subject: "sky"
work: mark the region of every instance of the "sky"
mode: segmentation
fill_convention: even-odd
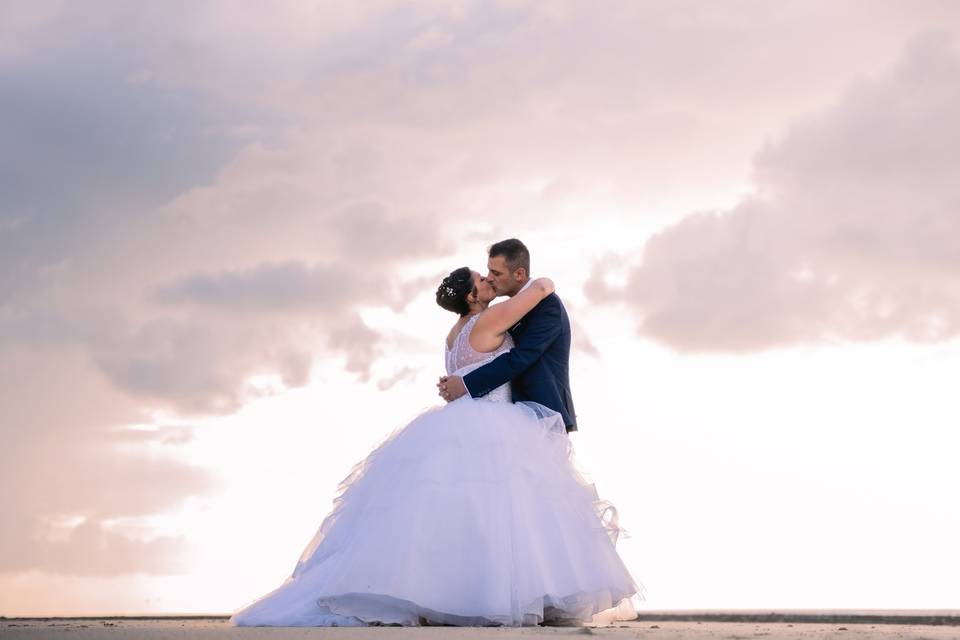
[[[532,273],[553,278],[574,324],[571,381],[581,429],[571,435],[578,463],[630,532],[617,548],[646,593],[644,608],[960,608],[956,455],[960,414],[953,385],[960,365],[960,5],[953,1],[701,1],[273,2],[269,8],[225,2],[0,2],[0,616],[231,612],[283,582],[331,506],[340,480],[384,437],[439,400],[433,383],[443,372],[443,340],[455,319],[432,300],[439,278],[461,265],[483,270],[489,244],[507,237],[520,237],[532,251]]]

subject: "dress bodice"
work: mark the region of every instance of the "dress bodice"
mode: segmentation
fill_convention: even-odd
[[[515,345],[510,335],[506,334],[503,342],[498,348],[491,352],[479,352],[473,349],[469,342],[469,336],[477,320],[481,314],[476,314],[469,319],[454,340],[452,349],[445,345],[445,362],[447,374],[452,375],[462,376],[491,361],[500,355],[510,350]],[[479,399],[497,402],[513,402],[509,381]]]

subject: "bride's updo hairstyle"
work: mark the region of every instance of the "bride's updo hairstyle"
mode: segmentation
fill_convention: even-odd
[[[448,276],[444,278],[437,290],[436,299],[438,305],[447,310],[463,316],[467,315],[470,310],[469,304],[466,299],[468,294],[476,292],[471,270],[467,267],[461,267],[451,272]]]

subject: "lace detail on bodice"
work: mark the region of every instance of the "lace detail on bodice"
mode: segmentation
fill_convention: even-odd
[[[453,349],[445,347],[446,370],[448,375],[462,376],[494,359],[512,348],[514,344],[510,335],[506,334],[503,342],[498,348],[491,352],[479,352],[473,349],[469,342],[469,336],[477,319],[482,314],[476,314],[468,320],[454,340]],[[509,381],[479,399],[497,402],[512,402],[512,396]]]

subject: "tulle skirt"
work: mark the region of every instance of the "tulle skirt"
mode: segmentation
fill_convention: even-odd
[[[571,445],[559,414],[537,404],[493,402],[464,398],[429,410],[389,435],[342,481],[332,509],[301,556],[291,576],[277,588],[233,613],[230,623],[240,626],[335,626],[452,624],[457,625],[536,625],[550,617],[591,623],[604,613],[611,619],[630,619],[636,615],[630,599],[643,599],[643,585],[634,580],[614,548],[621,531],[613,505],[599,499],[596,490],[575,467]]]

